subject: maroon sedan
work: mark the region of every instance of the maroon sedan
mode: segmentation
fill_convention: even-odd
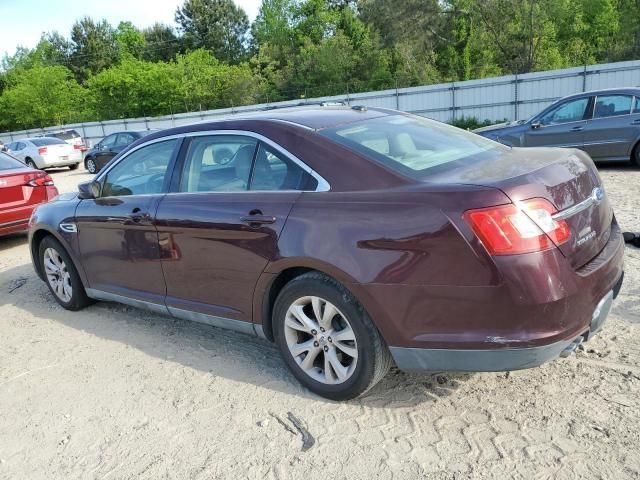
[[[570,352],[601,328],[621,284],[623,273],[623,239],[598,174],[589,156],[578,150],[510,148],[468,132],[419,117],[388,110],[340,107],[316,107],[266,112],[259,115],[181,127],[151,134],[122,151],[94,180],[36,210],[29,230],[33,266],[63,307],[75,311],[95,300],[117,301],[177,317],[261,336],[276,342],[293,374],[314,393],[333,399],[347,399],[363,394],[382,378],[394,362],[402,370],[501,371],[533,367]]]
[[[45,172],[28,167],[16,159],[4,153],[0,153],[0,236],[17,232],[23,232],[28,230],[28,224],[32,211],[37,205],[45,203],[59,194],[51,177]]]

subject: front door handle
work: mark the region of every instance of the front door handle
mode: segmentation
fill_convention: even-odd
[[[252,214],[240,217],[240,220],[244,223],[251,225],[272,224],[276,222],[276,217],[266,215],[258,214]]]
[[[578,132],[583,130],[584,128],[584,126],[576,126],[570,129],[572,130],[570,131],[574,132]]]
[[[631,125],[640,125],[640,119],[637,119],[633,121],[632,120]]]

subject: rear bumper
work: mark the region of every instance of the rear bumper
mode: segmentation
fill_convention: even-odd
[[[82,154],[79,150],[77,153],[70,154],[67,159],[63,159],[59,157],[41,157],[42,168],[46,168],[68,166],[80,163],[82,162]]]
[[[613,300],[621,288],[623,276],[622,274],[615,286],[600,301],[594,310],[588,330],[575,337],[536,347],[492,349],[439,349],[417,348],[389,347],[397,367],[402,370],[411,372],[432,371],[453,371],[476,372],[510,371],[536,367],[566,354],[570,354],[583,340],[587,340],[601,329],[607,318],[611,308]]]

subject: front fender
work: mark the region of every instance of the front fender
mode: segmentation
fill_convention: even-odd
[[[38,248],[41,240],[48,235],[53,236],[65,249],[69,255],[77,271],[84,286],[89,287],[87,277],[80,259],[77,233],[62,230],[59,224],[74,224],[76,207],[80,201],[75,195],[71,196],[67,194],[57,197],[54,201],[37,207],[32,214],[29,224],[29,247],[32,263],[36,272],[40,278],[44,280],[44,276],[40,265]]]

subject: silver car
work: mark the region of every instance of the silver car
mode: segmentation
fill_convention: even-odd
[[[47,137],[40,137],[38,138],[27,138],[12,142],[6,145],[6,150],[13,156],[33,168],[43,169],[59,167],[68,167],[72,170],[76,169],[82,160],[82,154],[81,150],[57,138]]]
[[[490,126],[474,130],[474,132],[510,146],[519,147],[539,147],[544,146],[580,148],[590,154],[594,161],[626,161],[631,160],[640,167],[640,88],[623,88],[586,92],[562,98],[528,120]]]

